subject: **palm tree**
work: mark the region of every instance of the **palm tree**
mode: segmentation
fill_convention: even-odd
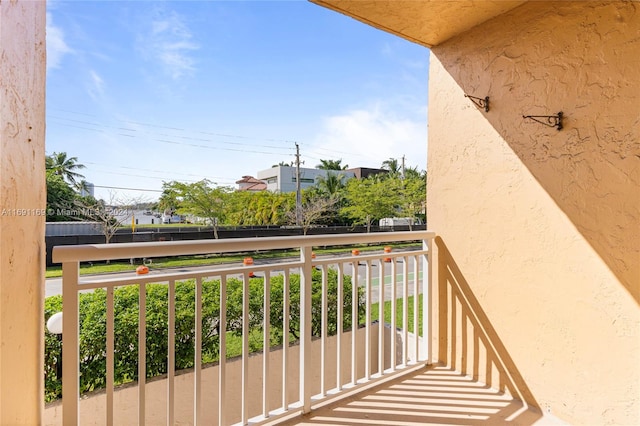
[[[76,188],[78,192],[79,191],[81,195],[88,195],[89,193],[89,182],[85,181],[87,180],[82,179],[81,181],[76,184]]]
[[[316,179],[316,184],[318,188],[321,193],[332,197],[338,194],[340,190],[344,188],[344,175],[339,173],[333,173],[329,171],[326,176],[318,176]]]
[[[60,176],[73,186],[78,188],[78,183],[76,179],[81,178],[85,177],[81,174],[75,171],[86,167],[83,164],[77,163],[77,157],[68,157],[66,152],[59,152],[61,153],[54,152],[51,156],[46,156],[45,163],[46,169],[49,170],[55,174]]]
[[[396,175],[400,173],[400,165],[397,159],[393,158],[389,158],[389,159],[384,161],[382,164],[381,168],[385,170],[388,170],[390,175]]]
[[[425,179],[426,175],[426,171],[422,170],[422,171],[418,170],[417,166],[413,167],[407,167],[405,170],[405,178],[409,179],[412,178],[421,179]]]
[[[318,169],[325,170],[346,170],[348,167],[348,165],[344,165],[343,167],[342,163],[341,165],[342,159],[336,160],[325,160],[321,159],[320,164],[316,165],[317,170]]]

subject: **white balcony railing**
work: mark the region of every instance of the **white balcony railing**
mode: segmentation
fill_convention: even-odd
[[[106,374],[105,421],[110,426],[114,421],[114,289],[126,286],[139,286],[137,416],[138,425],[147,422],[149,397],[146,392],[146,318],[147,284],[166,283],[168,287],[166,403],[166,423],[174,424],[176,416],[175,330],[176,320],[175,294],[176,281],[195,280],[195,338],[193,378],[193,424],[262,423],[298,413],[308,413],[318,401],[323,401],[359,386],[399,372],[413,364],[430,363],[431,321],[431,244],[435,234],[429,231],[407,232],[167,242],[64,246],[54,248],[53,261],[63,264],[63,425],[74,425],[80,423],[79,406],[79,293],[99,289],[106,290]],[[225,254],[275,249],[300,249],[300,259],[256,264],[250,266],[228,265],[190,270],[163,270],[147,275],[79,277],[79,262],[205,254]],[[283,276],[282,323],[281,375],[280,380],[272,381],[273,360],[270,341],[271,327],[269,314],[262,319],[263,342],[262,371],[249,370],[250,277],[253,273],[261,274],[263,281],[263,313],[271,312],[271,278],[279,274]],[[209,389],[203,390],[202,340],[203,280],[213,278],[220,282],[219,351],[217,382],[217,414],[214,419],[204,419],[203,405]],[[242,281],[242,337],[240,413],[230,413],[227,347],[227,279],[236,278]],[[381,250],[364,252],[359,255],[314,257],[313,247],[395,243],[418,240],[422,245],[416,249],[386,253]],[[290,341],[290,307],[296,304],[289,297],[289,280],[295,273],[300,275],[299,340],[293,347]],[[322,279],[320,334],[312,336],[312,277],[314,268],[320,270]],[[337,270],[336,336],[328,336],[329,292],[327,282],[330,269]],[[364,320],[349,333],[342,332],[344,323],[344,283],[348,276],[351,281],[351,318],[357,320],[364,309]],[[252,401],[249,378],[262,373],[261,401]],[[386,301],[390,316],[388,328],[372,321],[372,315],[384,318]],[[297,377],[298,396],[290,399],[292,381]],[[319,374],[311,358],[318,358],[315,347],[319,347]],[[299,366],[293,374],[290,361],[299,357]],[[422,310],[419,316],[419,299],[423,299]],[[357,339],[364,332],[364,345]],[[421,326],[423,337],[418,337]]]

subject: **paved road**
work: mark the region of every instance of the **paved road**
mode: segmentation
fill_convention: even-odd
[[[384,263],[384,299],[389,301],[392,297],[394,284],[392,280],[392,267],[390,263]],[[396,273],[395,290],[396,298],[403,297],[404,277],[404,266],[402,262],[397,262],[396,267]],[[372,277],[371,302],[376,304],[379,300],[379,274],[378,267],[372,267]],[[408,264],[408,271],[407,275],[408,281],[407,285],[408,295],[413,295],[415,282],[414,275],[414,260],[410,258]],[[359,273],[359,285],[364,285],[366,273],[364,266],[359,266]],[[424,274],[421,267],[418,273],[418,288],[421,288],[421,280]]]
[[[238,263],[236,264],[228,264],[208,266],[187,267],[167,269],[152,269],[150,272],[151,275],[163,273],[172,270],[186,273],[214,269],[221,269],[242,266]],[[372,262],[371,272],[372,278],[372,303],[376,303],[379,299],[379,270],[378,261]],[[62,294],[62,278],[51,278],[46,280],[45,291],[45,297]],[[392,293],[392,264],[383,262],[384,271],[385,293],[385,300],[390,300]],[[402,258],[396,262],[396,293],[397,297],[401,297],[403,293],[403,286],[404,264]],[[413,257],[409,257],[408,261],[409,295],[413,295],[414,277],[414,261]],[[361,287],[365,284],[366,270],[365,262],[360,262],[357,269],[358,278],[358,282]],[[135,272],[126,272],[122,273],[109,274],[110,277],[130,277],[135,276]],[[343,270],[346,275],[353,276],[353,268],[351,263],[346,263]],[[424,271],[420,270],[418,279],[422,278]],[[90,279],[95,276],[84,276],[81,278]]]
[[[204,270],[228,268],[234,266],[242,266],[239,262],[238,264],[226,264],[202,266],[185,267],[156,269],[151,269],[148,275],[157,275],[171,271],[178,272],[195,272]],[[62,294],[62,278],[51,278],[46,279],[45,288],[45,297]],[[108,274],[109,278],[120,277],[131,277],[135,276],[135,272],[125,272]],[[83,275],[81,279],[89,279],[101,277],[100,275]]]

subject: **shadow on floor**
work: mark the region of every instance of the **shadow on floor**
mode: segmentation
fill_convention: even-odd
[[[292,420],[285,424],[292,425],[408,425],[423,424],[464,425],[481,425],[508,424],[531,425],[541,418],[539,411],[527,409],[520,400],[514,399],[506,393],[500,392],[459,373],[443,367],[435,367],[422,369],[412,374],[397,379],[320,409],[306,416]]]

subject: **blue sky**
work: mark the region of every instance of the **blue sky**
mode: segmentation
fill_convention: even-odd
[[[235,186],[234,181],[283,161],[294,161],[295,142],[299,143],[303,167],[314,167],[323,159],[340,159],[351,167],[379,167],[385,159],[406,157],[406,165],[426,169],[428,50],[306,1],[169,1],[165,2],[85,1],[49,1],[47,12],[47,153],[65,151],[87,166],[83,173],[96,187],[97,198],[157,200],[163,181],[177,180],[191,182],[206,178],[220,185]],[[137,191],[103,188],[108,187],[148,189]]]

